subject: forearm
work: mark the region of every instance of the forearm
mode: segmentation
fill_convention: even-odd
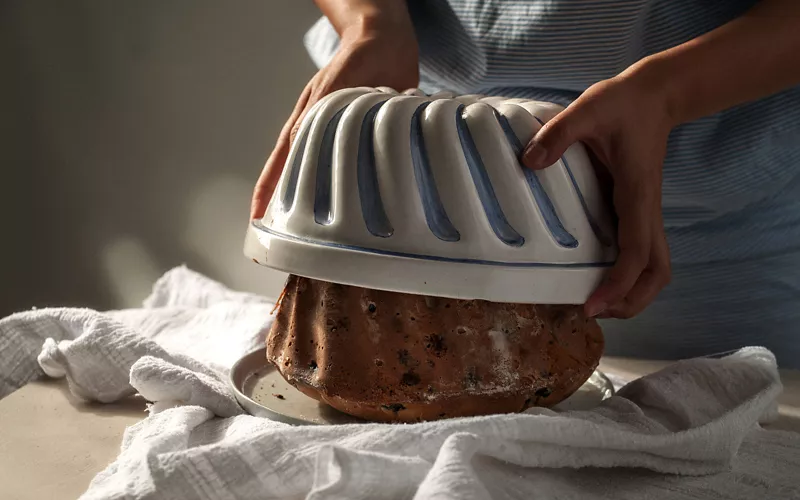
[[[763,0],[742,16],[708,33],[676,47],[646,58],[632,67],[629,72],[647,80],[652,85],[665,91],[668,111],[677,124],[703,117],[740,104],[767,96],[800,83],[800,0]]]
[[[401,30],[413,33],[413,28],[405,0],[314,0],[323,13],[329,20],[341,38],[349,36],[367,36],[389,30]]]

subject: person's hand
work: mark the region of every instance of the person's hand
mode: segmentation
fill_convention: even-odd
[[[334,91],[346,88],[364,86],[374,87],[385,86],[401,91],[416,87],[419,82],[418,49],[413,27],[409,23],[397,24],[389,23],[385,25],[370,26],[368,30],[361,26],[343,33],[339,49],[328,65],[321,69],[309,82],[300,96],[294,110],[282,130],[275,146],[256,184],[251,205],[251,219],[262,217],[265,211],[283,169],[291,144],[306,113],[317,101]]]
[[[570,145],[581,140],[587,147],[597,167],[606,168],[613,181],[613,202],[618,218],[618,232],[619,257],[603,282],[584,305],[587,316],[606,318],[629,318],[641,312],[670,281],[670,257],[664,230],[661,209],[662,165],[669,133],[674,124],[669,108],[657,81],[632,68],[617,77],[593,85],[569,106],[541,128],[524,151],[522,161],[528,168],[541,169],[554,164]]]

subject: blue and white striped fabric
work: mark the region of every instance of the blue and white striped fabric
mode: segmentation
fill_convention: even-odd
[[[800,88],[795,88],[676,128],[671,135],[664,167],[663,212],[673,259],[673,282],[647,311],[632,320],[604,322],[608,354],[658,358],[698,356],[758,343],[774,350],[782,366],[800,368],[800,142]],[[689,40],[730,21],[754,5],[758,0],[461,0],[408,0],[420,45],[421,87],[429,92],[445,89],[461,92],[532,98],[567,104],[592,84],[615,75],[643,57]],[[317,65],[325,64],[339,44],[335,32],[324,18],[306,35],[306,44]]]

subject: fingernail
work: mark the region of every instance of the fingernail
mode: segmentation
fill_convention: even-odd
[[[531,142],[524,151],[522,161],[525,166],[532,169],[542,168],[546,165],[542,165],[547,155],[547,151],[542,145],[536,142]]]
[[[586,312],[586,315],[593,318],[603,313],[607,309],[608,305],[603,302],[598,302],[600,303],[587,304],[585,312]]]

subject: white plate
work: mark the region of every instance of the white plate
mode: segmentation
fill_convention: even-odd
[[[230,382],[239,403],[249,414],[295,425],[327,425],[357,423],[365,423],[365,421],[340,412],[307,396],[286,382],[277,370],[267,361],[265,348],[261,348],[244,356],[231,369]],[[596,370],[583,386],[571,396],[557,405],[553,409],[558,411],[577,410],[587,410],[595,407],[614,393],[613,385],[602,372]]]

